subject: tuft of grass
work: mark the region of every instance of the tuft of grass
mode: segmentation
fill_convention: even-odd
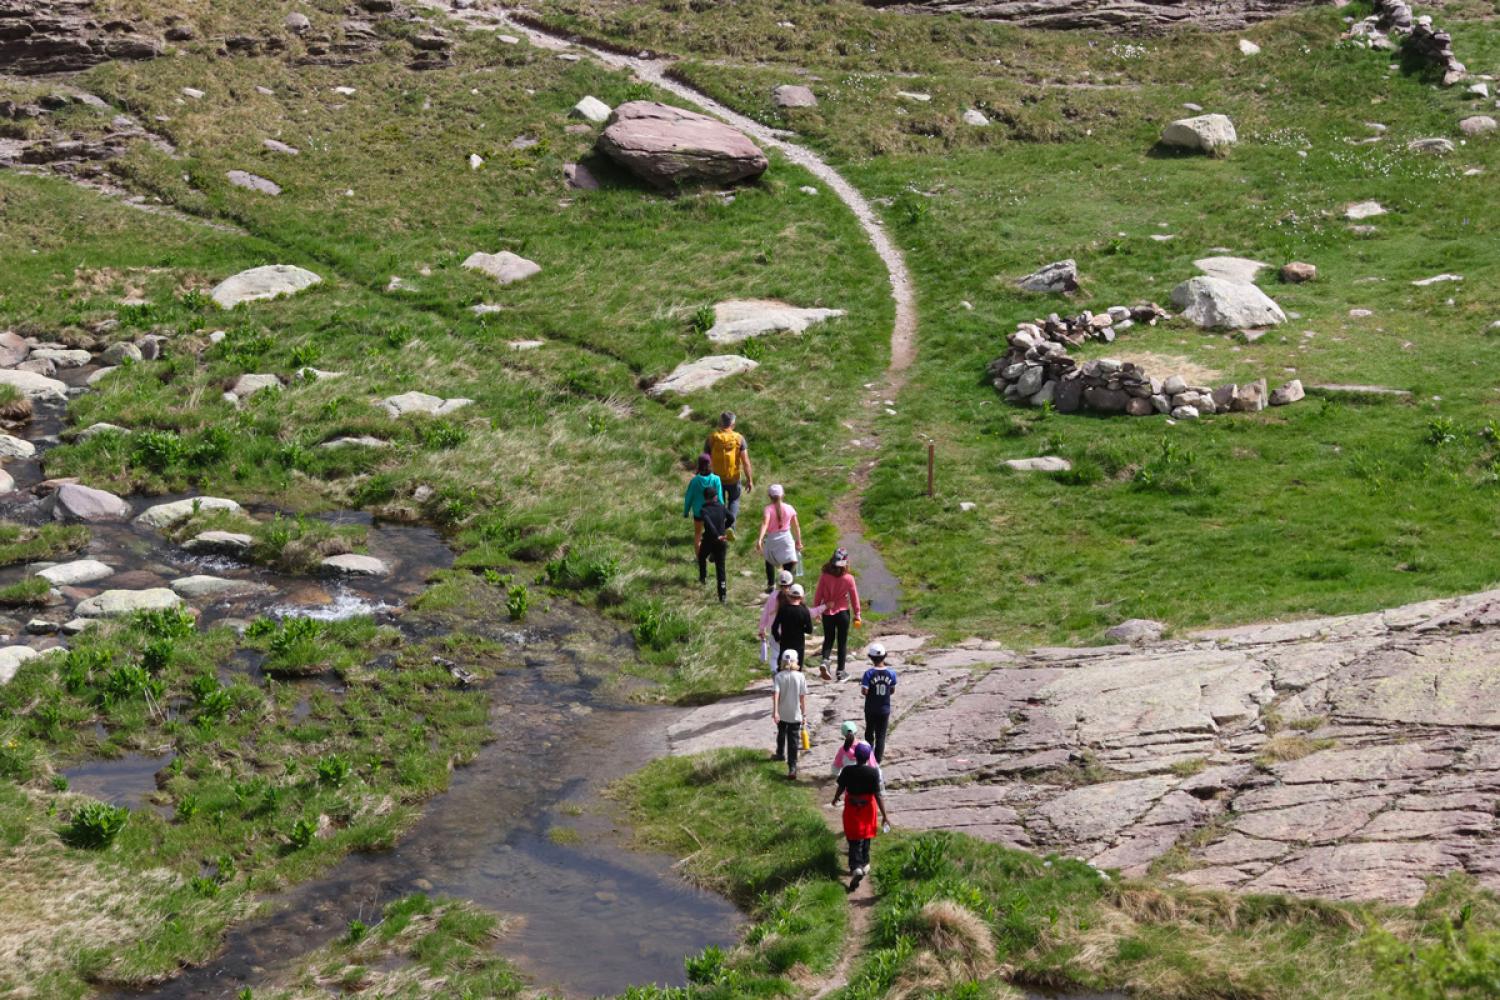
[[[90,535],[87,526],[50,523],[33,526],[25,526],[0,520],[0,566],[47,560],[82,549],[88,542]]]
[[[1300,735],[1290,734],[1288,735],[1276,735],[1267,741],[1255,758],[1256,763],[1264,767],[1279,763],[1297,760],[1323,750],[1330,749],[1338,744],[1334,739],[1314,739]]]
[[[13,608],[28,607],[34,608],[43,607],[48,604],[52,586],[47,580],[41,577],[30,576],[0,589],[0,607],[9,607]]]

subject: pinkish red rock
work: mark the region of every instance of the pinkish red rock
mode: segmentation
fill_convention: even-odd
[[[667,189],[695,183],[728,184],[759,176],[770,164],[764,153],[743,133],[709,116],[656,102],[632,101],[615,108],[597,142],[598,150],[654,186]]]

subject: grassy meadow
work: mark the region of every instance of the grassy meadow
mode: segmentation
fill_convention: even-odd
[[[1461,141],[1457,121],[1493,107],[1403,68],[1387,54],[1339,45],[1343,12],[1323,8],[1232,33],[1143,39],[1034,32],[954,18],[905,17],[847,4],[739,4],[736,19],[686,13],[675,3],[564,2],[547,5],[547,20],[571,30],[683,56],[680,74],[758,121],[795,129],[882,206],[918,282],[920,322],[916,374],[882,427],[881,466],[862,507],[871,535],[904,585],[914,621],[949,638],[978,634],[1017,642],[1098,641],[1105,628],[1128,617],[1159,618],[1175,628],[1375,608],[1493,585],[1497,476],[1496,259],[1487,250],[1500,222],[1491,190],[1500,159],[1492,136]],[[1006,405],[982,377],[1018,320],[1152,299],[1168,306],[1171,287],[1196,273],[1192,260],[1224,251],[1268,263],[1260,282],[1291,317],[1254,344],[1175,321],[1074,352],[1139,360],[1152,372],[1197,371],[1205,380],[1377,384],[1411,391],[1409,401],[1315,397],[1294,406],[1168,427],[1165,420],[1055,415]],[[1232,116],[1241,141],[1223,158],[1162,155],[1154,141],[1187,102]],[[1500,69],[1500,31],[1457,10],[1440,18],[1473,73]],[[1051,260],[1076,258],[1084,287],[1072,297],[1021,294],[1012,280]],[[1004,458],[1063,455],[1075,470],[1058,476],[1009,474]],[[816,109],[775,109],[770,90],[779,83],[808,83],[820,97]],[[1369,234],[1350,229],[1343,207],[1371,198],[1388,208]],[[1447,158],[1408,152],[1406,142],[1429,135],[1453,137],[1459,149]],[[1275,269],[1293,259],[1317,264],[1317,282],[1281,286]],[[925,498],[926,442],[938,447],[938,496]],[[1445,272],[1465,280],[1415,288],[1411,283]],[[963,125],[967,108],[981,109],[991,126]],[[1263,47],[1251,58],[1236,49],[1241,35]]]

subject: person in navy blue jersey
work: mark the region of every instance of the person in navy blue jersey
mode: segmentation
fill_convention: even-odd
[[[861,680],[861,692],[865,699],[865,741],[872,747],[874,758],[878,764],[884,758],[887,729],[891,712],[891,698],[897,683],[897,673],[884,665],[887,654],[882,644],[873,642],[866,652],[873,666],[865,671]]]

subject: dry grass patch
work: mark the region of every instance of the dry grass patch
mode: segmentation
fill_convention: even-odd
[[[1336,741],[1332,739],[1314,739],[1296,734],[1276,735],[1264,745],[1255,759],[1257,764],[1264,766],[1297,760],[1323,750],[1329,749],[1336,745]]]

